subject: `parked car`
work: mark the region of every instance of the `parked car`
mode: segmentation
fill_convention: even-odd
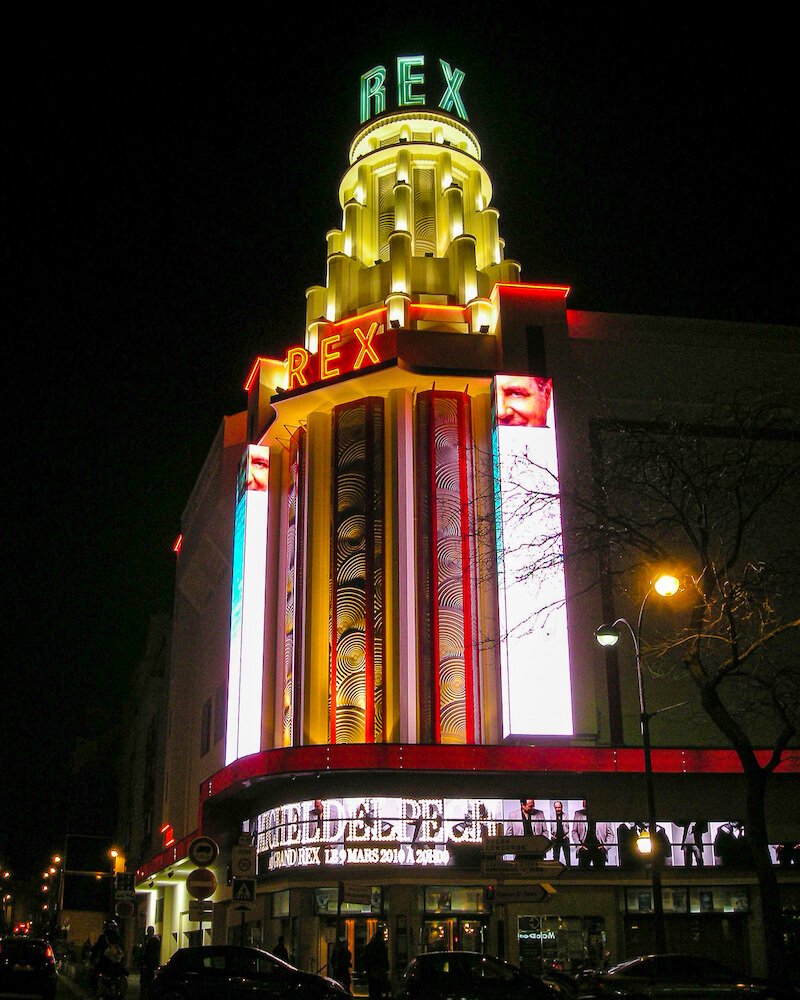
[[[340,1000],[351,995],[340,984],[329,978],[301,971],[267,952],[255,948],[226,945],[182,948],[175,952],[166,964],[157,970],[152,986],[151,1000],[233,1000],[246,994],[252,1000]]]
[[[720,963],[705,957],[670,954],[635,957],[611,967],[604,973],[591,973],[579,982],[579,996],[583,998],[635,998],[639,1000],[666,998],[685,1000],[726,1000],[730,998],[765,1000],[787,1000],[799,996],[792,987],[774,985],[765,980],[739,976]]]
[[[58,976],[52,947],[46,940],[17,936],[8,936],[0,939],[0,996],[13,996],[40,997],[44,1000],[54,1000]]]
[[[542,978],[526,974],[516,967],[500,959],[475,952],[460,951],[422,953],[411,961],[405,971],[396,1000],[506,1000],[556,1000],[567,995],[565,988]]]

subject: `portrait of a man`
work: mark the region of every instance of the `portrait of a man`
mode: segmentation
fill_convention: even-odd
[[[269,448],[251,445],[248,450],[246,478],[245,489],[261,492],[266,492],[269,484]]]
[[[520,799],[518,808],[512,809],[508,817],[510,821],[507,825],[507,834],[516,836],[529,835],[547,835],[547,826],[543,811],[537,808],[535,800],[531,799]]]
[[[495,380],[496,390],[496,408],[498,424],[508,426],[546,427],[548,411],[550,407],[552,395],[552,380],[544,377],[519,375],[498,375]]]

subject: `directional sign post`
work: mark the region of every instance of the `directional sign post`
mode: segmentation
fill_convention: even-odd
[[[211,921],[213,917],[213,903],[209,900],[189,900],[189,906],[188,917],[189,921],[202,923],[206,921]]]
[[[540,835],[529,835],[521,836],[507,835],[509,836],[488,837],[483,840],[481,846],[483,855],[498,857],[504,855],[528,856],[541,857],[551,846],[551,841],[548,837]]]
[[[499,904],[508,903],[541,903],[550,897],[555,891],[553,887],[547,883],[539,884],[501,884],[496,886],[494,893],[494,902]]]
[[[489,878],[524,878],[536,880],[543,879],[548,881],[559,878],[566,868],[562,862],[521,858],[517,857],[513,860],[493,859],[484,859],[481,864],[482,875]]]
[[[256,887],[255,878],[249,878],[233,877],[232,882],[232,900],[231,911],[241,913],[241,938],[240,942],[243,946],[245,942],[245,916],[247,912],[251,912],[255,909]]]

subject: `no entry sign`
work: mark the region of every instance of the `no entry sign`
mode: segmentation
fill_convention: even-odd
[[[213,895],[217,886],[217,882],[213,872],[206,868],[198,868],[189,873],[186,880],[186,887],[188,894],[197,899],[205,899]]]

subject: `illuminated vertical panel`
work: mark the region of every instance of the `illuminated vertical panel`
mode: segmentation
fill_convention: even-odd
[[[384,546],[383,399],[368,398],[334,408],[333,416],[333,516],[332,553],[330,739],[340,743],[384,741],[383,653],[384,627]]]
[[[479,739],[479,695],[476,638],[474,484],[469,396],[459,393],[428,391],[417,397],[418,544],[420,573],[421,618],[419,631],[420,697],[420,730],[422,741],[449,743],[471,743]]]
[[[395,177],[394,173],[381,175],[377,179],[378,229],[378,258],[383,261],[389,261],[389,239],[395,228],[394,201],[394,191]]]
[[[227,764],[261,749],[265,595],[269,460],[268,449],[249,445],[243,457],[238,478],[234,536],[225,763]]]
[[[501,628],[501,658],[503,713],[503,735],[571,735],[573,731],[572,700],[566,614],[566,601],[555,421],[551,380],[539,377],[498,375],[494,381],[495,427],[493,445],[498,556],[498,594]]]
[[[302,615],[298,613],[298,603],[303,592],[303,579],[305,536],[305,465],[306,433],[305,428],[298,428],[291,437],[289,449],[289,476],[287,504],[286,571],[285,635],[284,646],[284,670],[282,700],[282,726],[284,746],[300,745],[301,740],[302,664]]]
[[[416,256],[423,256],[428,253],[434,255],[437,247],[436,238],[436,184],[434,171],[429,168],[416,168],[414,172],[414,252]]]

